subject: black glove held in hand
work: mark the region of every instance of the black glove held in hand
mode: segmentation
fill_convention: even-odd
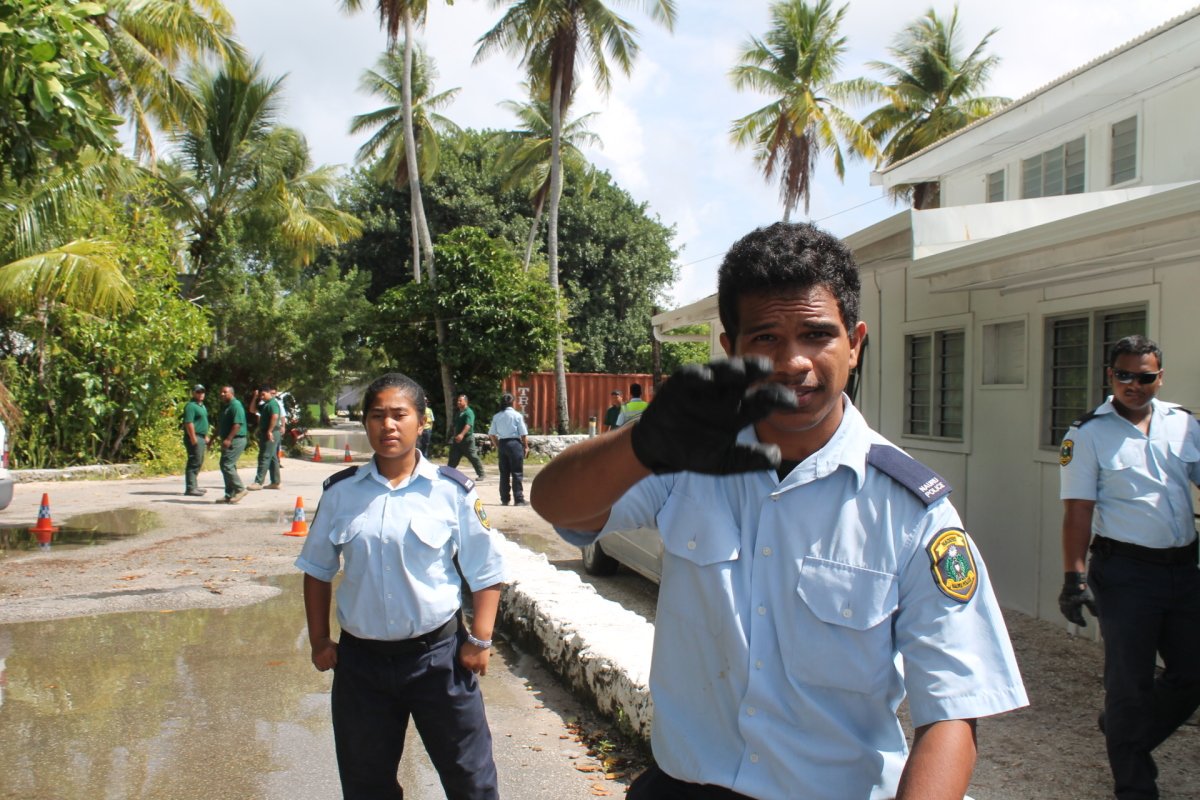
[[[1093,616],[1097,616],[1094,597],[1086,582],[1086,574],[1077,572],[1065,572],[1064,585],[1059,596],[1060,611],[1068,621],[1086,628],[1086,621],[1082,613],[1082,609],[1085,605]]]
[[[685,471],[713,474],[727,474],[776,468],[781,461],[778,446],[740,444],[735,440],[741,429],[778,409],[796,408],[796,400],[792,391],[779,384],[768,383],[748,388],[773,374],[772,362],[764,357],[735,358],[700,365],[690,364],[679,369],[665,383],[634,425],[631,441],[634,452],[641,463],[656,474]]]

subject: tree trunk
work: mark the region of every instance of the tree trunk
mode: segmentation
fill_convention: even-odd
[[[569,419],[564,352],[562,336],[562,312],[559,300],[558,249],[558,227],[559,205],[562,186],[561,144],[562,102],[562,76],[561,71],[555,78],[552,96],[550,190],[548,217],[548,244],[549,282],[555,296],[555,312],[556,332],[555,361],[557,432],[561,434],[569,433]]]
[[[544,203],[544,197],[541,197],[535,209],[535,214],[527,241],[527,245],[524,260],[524,271],[528,272],[531,260],[533,250],[543,211]]]
[[[420,186],[419,171],[413,124],[412,94],[413,28],[412,10],[406,4],[403,11],[403,19],[405,35],[404,70],[402,85],[406,156],[409,172],[410,193],[414,226],[419,234],[420,249],[424,251],[426,273],[430,283],[430,289],[436,297],[437,279],[431,235],[424,212]],[[439,313],[435,311],[434,321],[438,345],[438,356],[442,386],[445,398],[447,418],[449,417],[453,401],[453,384],[449,366],[444,361],[447,337],[445,324]]]

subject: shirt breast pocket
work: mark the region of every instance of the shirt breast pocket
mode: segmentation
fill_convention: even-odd
[[[1200,460],[1200,450],[1193,444],[1191,439],[1184,439],[1170,442],[1169,446],[1172,453],[1175,457],[1189,465]]]
[[[1109,456],[1101,459],[1101,479],[1105,496],[1116,499],[1132,499],[1137,497],[1139,493],[1138,475],[1145,473],[1146,455],[1141,440],[1129,440]]]
[[[702,503],[682,495],[671,497],[660,513],[657,520],[664,547],[663,567],[663,583],[675,586],[675,590],[691,596],[685,609],[681,609],[682,624],[693,625],[699,620],[703,620],[711,637],[718,637],[724,632],[726,621],[736,615],[735,600],[731,587],[741,551],[740,529],[728,509],[713,503]],[[658,614],[670,616],[673,612],[668,604],[662,604]]]
[[[894,644],[890,620],[898,606],[898,589],[895,575],[813,557],[805,557],[800,563],[794,599],[781,613],[783,623],[778,632],[786,669],[796,680],[807,684],[864,693],[874,692],[894,670]]]
[[[421,516],[412,518],[409,525],[410,534],[406,539],[405,554],[408,570],[413,575],[425,574],[436,579],[446,575],[450,557],[454,554],[445,552],[447,543],[451,536],[456,524],[451,520],[435,517]]]

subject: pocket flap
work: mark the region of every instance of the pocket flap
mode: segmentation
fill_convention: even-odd
[[[414,517],[410,522],[410,529],[419,540],[431,548],[441,548],[450,536],[454,525],[451,521],[432,517]]]
[[[797,589],[799,595],[816,616],[824,622],[858,630],[865,630],[875,626],[894,613],[898,605],[898,589],[894,575],[813,557],[805,557],[802,563]]]
[[[710,503],[700,503],[683,496],[673,496],[660,513],[658,521],[665,551],[700,566],[704,566],[738,559],[741,547],[740,532],[730,513]]]

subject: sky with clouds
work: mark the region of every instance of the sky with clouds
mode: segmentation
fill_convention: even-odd
[[[675,231],[679,277],[666,298],[668,308],[694,301],[715,291],[715,271],[724,252],[740,235],[783,216],[776,186],[765,184],[748,150],[735,150],[729,139],[730,122],[767,103],[768,97],[734,91],[727,74],[748,37],[765,35],[769,22],[769,0],[677,0],[678,18],[672,34],[660,28],[641,12],[641,2],[609,3],[637,27],[641,49],[632,77],[617,76],[607,98],[593,89],[590,70],[584,71],[574,113],[601,112],[590,125],[604,144],[587,156]],[[259,0],[224,0],[237,22],[238,35],[271,76],[286,75],[284,121],[306,134],[316,163],[351,165],[363,138],[348,135],[350,117],[378,107],[378,102],[356,90],[363,71],[372,67],[386,45],[372,1],[363,0],[364,11],[350,18],[339,11],[339,0],[292,0],[284,6]],[[1191,0],[959,0],[959,20],[965,46],[972,47],[994,27],[989,50],[1002,58],[987,93],[1018,98],[1195,6]],[[462,87],[454,103],[444,113],[464,128],[511,128],[516,120],[497,104],[505,100],[523,100],[521,69],[514,58],[498,52],[475,64],[476,42],[503,14],[491,0],[458,0],[451,8],[432,0],[427,25],[417,36],[437,62],[437,90]],[[809,218],[837,234],[846,235],[900,211],[877,188],[869,185],[869,165],[850,162],[841,182],[827,160],[820,161],[813,186]],[[871,74],[866,62],[883,60],[898,31],[932,7],[947,16],[953,4],[935,0],[851,0],[843,29],[850,46],[843,60],[843,77]],[[792,218],[805,219],[802,208]]]

